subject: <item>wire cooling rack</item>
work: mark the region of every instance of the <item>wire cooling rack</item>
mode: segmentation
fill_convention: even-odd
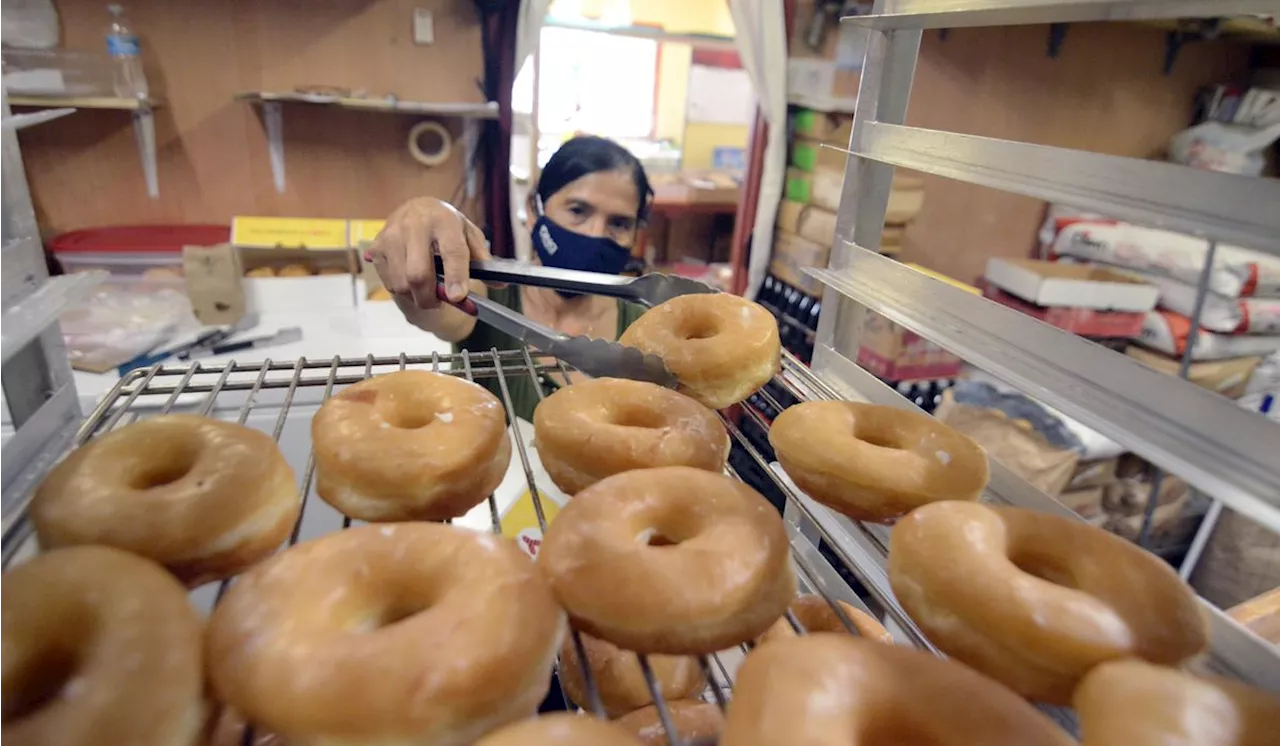
[[[496,379],[509,420],[515,422],[509,382],[528,376],[540,401],[546,394],[546,374],[568,375],[571,369],[560,360],[527,349],[423,356],[306,359],[245,364],[234,362],[214,365],[156,366],[127,373],[86,419],[73,441],[76,447],[103,433],[143,418],[178,411],[229,419],[270,431],[291,464],[303,463],[301,491],[305,502],[288,544],[352,526],[353,521],[319,499],[312,491],[315,463],[310,444],[310,414],[339,388],[394,370],[424,369],[477,381]],[[858,632],[836,600],[865,607],[814,543],[787,524],[801,587],[821,595],[851,634]],[[785,497],[811,522],[814,516],[787,479],[776,472],[742,427],[748,419],[766,433],[770,422],[752,407],[740,406],[718,413],[734,442]],[[937,653],[889,593],[868,578],[856,558],[842,552],[837,541],[823,533],[824,543],[868,591],[886,624],[903,641]],[[724,709],[732,695],[732,670],[751,646],[748,642],[737,649],[697,657],[706,685],[702,698]],[[843,398],[784,350],[783,366],[772,387],[797,401]],[[30,496],[4,527],[3,564],[35,551],[32,529],[25,515]],[[509,428],[539,526],[546,531],[547,514],[531,463],[530,446],[518,425]],[[671,713],[645,656],[639,656],[640,667],[671,746],[684,744],[672,726]],[[589,701],[575,703],[602,718],[606,715],[578,633],[571,634]],[[222,596],[233,579],[194,590],[193,602],[207,612]],[[852,523],[883,556],[888,554],[883,528]],[[490,530],[502,534],[502,515],[495,495],[487,497]],[[774,395],[763,389],[759,394],[777,412],[784,408]],[[785,618],[798,634],[806,632],[798,619],[788,611]],[[245,729],[244,744],[252,743],[251,729]]]

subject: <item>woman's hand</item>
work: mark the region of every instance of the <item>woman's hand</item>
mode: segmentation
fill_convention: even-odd
[[[489,246],[481,230],[450,204],[431,197],[420,197],[406,202],[394,211],[365,257],[373,262],[383,284],[393,295],[402,309],[410,306],[422,309],[436,309],[442,300],[437,296],[437,280],[433,255],[439,253],[444,266],[444,285],[448,301],[459,302],[467,296],[469,281],[469,260],[490,260]]]

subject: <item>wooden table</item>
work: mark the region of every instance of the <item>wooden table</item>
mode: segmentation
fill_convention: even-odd
[[[657,196],[650,207],[650,219],[659,216],[667,220],[700,215],[735,215],[738,208],[738,199],[735,195],[732,201],[706,201],[676,198],[665,196]],[[632,250],[632,257],[644,258],[648,240],[648,230],[640,230]]]

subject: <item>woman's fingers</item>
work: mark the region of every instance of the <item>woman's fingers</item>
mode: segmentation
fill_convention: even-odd
[[[437,251],[441,257],[444,270],[444,285],[449,300],[456,303],[462,301],[467,295],[467,286],[469,279],[469,262],[472,256],[472,252],[465,234],[465,227],[471,224],[458,214],[455,220],[443,220],[436,232]],[[426,258],[431,261],[430,254]]]
[[[485,261],[492,258],[488,241],[485,237],[482,230],[469,220],[462,218],[465,236],[471,258],[476,260]]]
[[[431,249],[431,232],[427,224],[420,220],[412,220],[405,225],[405,270],[409,293],[419,308],[435,308],[439,303],[436,293],[436,284],[435,269]]]
[[[381,282],[393,294],[408,293],[408,283],[405,269],[404,242],[399,238],[398,229],[391,227],[380,232],[369,252]]]

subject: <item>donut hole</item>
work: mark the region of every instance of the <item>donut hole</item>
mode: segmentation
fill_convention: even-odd
[[[650,429],[660,429],[666,426],[666,422],[660,412],[650,408],[628,406],[614,407],[610,414],[609,421],[616,426]]]
[[[73,650],[58,646],[42,650],[24,661],[21,672],[14,678],[23,682],[21,686],[12,687],[12,693],[6,685],[2,718],[5,723],[17,720],[37,712],[58,698],[72,681],[79,666],[79,658]]]
[[[646,528],[637,535],[637,543],[651,547],[665,547],[678,546],[684,539],[670,536],[663,532],[657,528]]]
[[[423,428],[435,422],[440,411],[434,406],[421,402],[395,402],[384,396],[379,402],[377,409],[380,417],[389,427],[410,430]]]
[[[680,338],[687,340],[694,340],[707,339],[717,336],[721,333],[720,325],[713,316],[700,314],[687,315],[677,324],[676,333]]]
[[[887,449],[902,450],[901,442],[887,433],[878,432],[856,433],[855,437],[868,444]]]
[[[135,473],[129,483],[133,489],[146,490],[165,486],[177,482],[185,477],[192,471],[199,453],[195,443],[177,439],[159,448],[152,458]]]
[[[1010,552],[1009,559],[1018,569],[1027,574],[1058,586],[1070,589],[1080,589],[1071,570],[1061,558],[1026,549]]]

